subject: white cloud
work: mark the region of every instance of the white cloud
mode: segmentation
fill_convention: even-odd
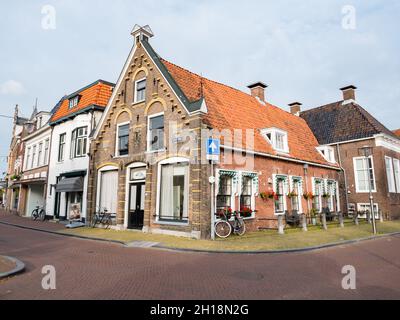
[[[24,87],[20,82],[13,80],[9,80],[1,84],[0,85],[0,94],[7,95],[20,95],[24,93],[25,92],[25,88]]]

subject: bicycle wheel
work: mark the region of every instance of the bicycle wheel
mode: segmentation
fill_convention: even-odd
[[[36,220],[38,216],[38,210],[36,209],[32,211],[31,216],[32,220],[36,221]]]
[[[45,211],[43,208],[39,213],[40,222],[41,220],[42,222],[45,221],[46,215]]]
[[[223,238],[228,238],[232,231],[232,227],[231,226],[228,222],[224,221],[220,221],[215,224],[215,233],[218,237]]]
[[[246,227],[244,221],[242,220],[240,220],[235,227],[235,232],[237,235],[242,236],[244,235],[246,231]]]
[[[97,219],[97,214],[93,214],[95,215],[92,215],[90,223],[90,227],[95,228],[98,220]]]

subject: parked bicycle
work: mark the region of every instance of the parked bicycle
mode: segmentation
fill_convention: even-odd
[[[244,220],[237,212],[233,212],[233,213],[229,210],[222,210],[218,215],[222,219],[215,223],[215,233],[218,237],[223,238],[227,238],[233,233],[242,236],[246,233],[246,228]],[[232,217],[235,219],[231,220],[231,218]]]
[[[41,206],[36,206],[36,207],[32,212],[31,216],[34,221],[38,220],[40,221],[44,221],[46,216],[46,212],[45,212],[44,208],[40,207]]]
[[[90,225],[93,229],[94,228],[99,224],[104,226],[108,229],[111,224],[112,226],[112,214],[107,211],[109,210],[105,209],[101,210],[103,211],[97,212],[92,216],[92,217]]]

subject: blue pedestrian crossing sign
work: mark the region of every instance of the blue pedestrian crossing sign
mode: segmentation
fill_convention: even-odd
[[[220,151],[220,140],[218,139],[209,138],[208,140],[207,138],[207,160],[219,161]]]

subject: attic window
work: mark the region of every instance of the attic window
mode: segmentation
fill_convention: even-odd
[[[79,101],[79,96],[75,96],[69,99],[69,109],[71,109],[77,106]]]
[[[336,163],[334,151],[333,147],[329,146],[321,146],[317,148],[317,149],[325,159],[326,160],[331,163]]]
[[[287,132],[280,129],[274,128],[269,128],[261,131],[261,133],[277,152],[289,153],[288,139],[288,135]]]

